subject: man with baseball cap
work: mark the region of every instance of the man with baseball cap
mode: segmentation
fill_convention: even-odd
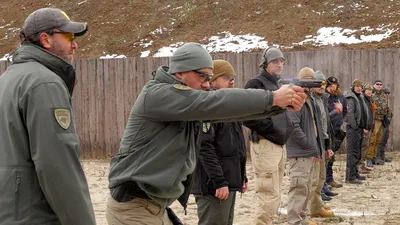
[[[384,125],[385,116],[387,119],[391,118],[392,114],[388,103],[388,99],[382,89],[383,85],[382,80],[378,79],[374,81],[374,89],[373,93],[372,100],[376,105],[376,111],[374,127],[372,134],[371,133],[370,146],[367,155],[367,166],[371,167],[373,164],[380,165],[384,165],[384,160],[377,158],[377,154],[378,146],[382,139]]]
[[[334,133],[332,136],[332,150],[337,153],[346,135],[345,131],[342,130],[343,121],[347,113],[347,103],[346,98],[343,94],[341,89],[337,78],[333,76],[329,76],[326,81],[327,85],[326,88],[327,93],[329,93],[328,104],[329,111],[331,112],[334,110],[341,111],[341,113],[331,120],[331,124],[333,128]],[[332,186],[332,187],[339,188],[343,187],[343,185],[335,180],[333,176],[333,166],[335,159],[335,154],[331,159],[327,160],[326,177],[326,183]]]
[[[186,210],[192,182],[192,174],[195,168],[203,125],[202,121],[216,122],[239,121],[250,119],[259,119],[282,113],[287,106],[293,104],[295,110],[300,110],[304,103],[305,95],[301,87],[285,85],[276,91],[252,90],[229,88],[212,91],[202,91],[210,88],[210,80],[213,75],[213,62],[209,53],[199,43],[186,43],[175,51],[170,59],[170,66],[160,66],[154,74],[154,78],[145,85],[132,108],[130,117],[120,144],[119,154],[112,158],[109,177],[109,185],[111,193],[107,203],[106,216],[108,223],[116,225],[139,224],[156,225],[162,221],[164,225],[175,224],[180,224],[169,207],[177,199]]]
[[[389,136],[390,130],[389,132],[390,123],[392,119],[393,115],[391,110],[390,116],[384,118],[384,126],[383,133],[381,142],[380,142],[378,147],[377,158],[380,159],[385,162],[390,162],[393,160],[385,156],[385,152]],[[383,91],[389,102],[390,98],[389,100],[390,91],[389,88],[383,88]]]
[[[0,156],[0,181],[1,185],[0,209],[0,225],[19,224],[33,224],[94,225],[96,222],[86,179],[79,159],[80,143],[76,129],[71,101],[75,82],[75,69],[71,64],[77,45],[75,36],[83,35],[87,29],[86,23],[72,22],[64,11],[54,8],[43,8],[35,11],[28,16],[20,33],[21,45],[13,56],[13,62],[0,78]]]
[[[281,200],[281,194],[286,161],[286,148],[285,144],[290,133],[287,126],[288,122],[286,112],[269,118],[265,118],[261,120],[244,121],[243,124],[251,130],[251,145],[250,152],[256,180],[256,187],[257,209],[253,224],[258,225],[268,225],[273,223],[273,220],[276,216]],[[281,77],[285,59],[282,52],[278,48],[271,47],[264,50],[261,56],[260,71],[255,77],[249,80],[245,86],[246,89],[259,89],[273,91],[279,89],[278,81]]]

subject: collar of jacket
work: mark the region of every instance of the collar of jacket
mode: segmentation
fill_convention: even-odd
[[[154,76],[154,80],[155,80],[161,83],[176,84],[182,84],[187,85],[185,84],[176,78],[177,77],[173,75],[168,72],[169,71],[169,67],[167,66],[160,66],[156,71],[156,72]]]
[[[63,59],[52,53],[38,46],[30,44],[24,44],[16,51],[14,55],[12,64],[17,64],[29,62],[37,62],[43,65],[50,70],[59,76],[65,83],[68,89],[71,96],[72,96],[73,91],[75,84],[76,77],[75,72],[75,68],[69,63]]]
[[[281,76],[277,75],[278,76],[273,76],[266,71],[264,67],[261,71],[261,75],[268,79],[269,80],[274,83],[278,83],[276,82],[281,79]]]

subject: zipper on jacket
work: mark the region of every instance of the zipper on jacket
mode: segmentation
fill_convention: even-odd
[[[21,174],[22,173],[18,172],[16,173],[15,190],[14,194],[15,200],[14,204],[14,208],[15,206],[14,211],[15,209],[14,214],[15,212],[14,216],[15,220],[19,220],[19,208],[20,192]]]

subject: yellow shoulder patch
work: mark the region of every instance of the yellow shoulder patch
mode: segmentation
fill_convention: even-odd
[[[71,123],[71,113],[69,109],[61,108],[57,108],[59,109],[54,109],[54,115],[57,122],[60,126],[62,128],[66,130],[68,129]]]
[[[212,125],[208,122],[204,122],[206,123],[203,123],[203,132],[206,133],[210,130],[211,126]]]
[[[175,89],[182,90],[192,90],[192,88],[188,86],[181,84],[175,84],[174,87]]]

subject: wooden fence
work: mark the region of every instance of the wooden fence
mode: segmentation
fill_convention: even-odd
[[[150,58],[105,59],[80,59],[75,62],[78,82],[74,92],[73,101],[76,120],[81,140],[83,156],[89,158],[102,158],[118,153],[119,144],[132,106],[141,89],[146,82],[151,79],[151,72],[161,65],[168,65],[169,58]],[[321,71],[327,76],[334,76],[338,78],[342,89],[348,89],[352,81],[356,78],[371,82],[376,79],[381,79],[386,87],[390,88],[391,92],[390,105],[394,112],[395,118],[391,126],[392,134],[398,134],[400,129],[400,122],[396,119],[400,112],[400,104],[399,91],[400,79],[398,73],[400,69],[400,49],[384,49],[380,50],[340,50],[316,51],[288,52],[284,53],[286,60],[283,77],[294,78],[302,67],[308,66]],[[237,87],[243,87],[247,81],[259,71],[260,53],[244,53],[240,54],[214,54],[213,59],[226,59],[233,65],[238,75],[236,82]],[[389,145],[396,149],[400,144],[400,135],[391,135]],[[0,62],[0,75],[7,68],[7,62]]]

